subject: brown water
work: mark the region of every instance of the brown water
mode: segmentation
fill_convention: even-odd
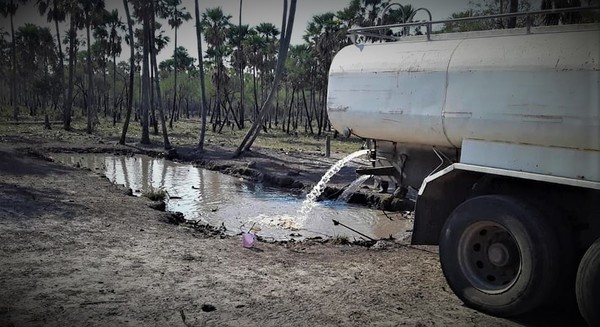
[[[64,164],[86,168],[103,174],[113,183],[120,184],[132,189],[136,195],[153,188],[166,190],[171,197],[167,202],[167,210],[182,212],[187,220],[195,220],[215,226],[224,225],[230,233],[235,234],[249,229],[254,225],[256,234],[266,239],[280,240],[321,236],[325,238],[345,236],[351,240],[363,238],[359,235],[342,226],[334,226],[333,219],[375,239],[390,237],[406,238],[406,230],[413,227],[401,214],[393,214],[358,206],[332,201],[318,202],[307,215],[299,212],[305,198],[303,194],[296,195],[231,176],[185,164],[143,156],[117,156],[105,154],[51,154],[53,159]]]

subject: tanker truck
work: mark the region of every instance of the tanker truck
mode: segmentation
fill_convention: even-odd
[[[600,24],[545,26],[458,33],[431,33],[433,25],[446,20],[353,29],[348,33],[353,43],[340,50],[333,59],[329,73],[327,108],[331,124],[339,132],[368,140],[372,166],[360,169],[361,174],[386,176],[399,187],[417,189],[412,242],[416,245],[438,245],[442,271],[451,289],[467,306],[492,315],[508,317],[522,314],[567,298],[577,301],[580,313],[590,325],[600,326]],[[419,24],[426,26],[426,35],[394,37],[394,29],[405,30]],[[532,16],[548,11],[512,14]],[[506,14],[490,18],[505,18]]]

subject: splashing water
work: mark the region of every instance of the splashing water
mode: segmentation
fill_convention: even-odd
[[[306,219],[307,216],[315,205],[318,197],[325,189],[326,185],[333,176],[338,172],[350,161],[362,155],[366,155],[368,152],[368,150],[360,150],[355,152],[340,160],[333,165],[329,169],[306,197],[304,201],[302,206],[298,212],[302,215],[302,219]]]
[[[350,161],[360,156],[368,153],[368,150],[361,150],[351,154],[332,165],[327,172],[323,175],[321,179],[307,195],[300,208],[296,214],[286,214],[275,216],[261,214],[249,221],[260,226],[264,226],[277,227],[289,230],[297,231],[303,229],[308,218],[308,215],[316,204],[316,201],[318,197],[324,190],[327,184],[333,176],[337,173]]]
[[[300,230],[303,226],[298,223],[298,216],[286,214],[283,214],[274,216],[266,214],[261,214],[254,218],[249,221],[259,226],[277,227],[289,230],[295,231]]]
[[[341,202],[347,202],[350,198],[354,192],[355,192],[360,188],[362,184],[372,177],[372,175],[362,175],[350,184],[342,193],[336,200],[336,201]]]

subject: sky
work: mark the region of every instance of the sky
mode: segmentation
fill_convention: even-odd
[[[350,0],[298,0],[291,42],[292,45],[302,43],[302,36],[310,19],[315,15],[322,14],[330,11],[335,12],[347,6]],[[262,22],[271,22],[280,29],[283,10],[283,0],[244,0],[242,11],[242,24],[248,24],[254,26]],[[467,9],[469,0],[414,0],[410,1],[398,1],[403,5],[409,4],[417,8],[423,7],[430,10],[434,20],[445,19],[455,12]],[[20,7],[15,17],[15,29],[27,22],[50,27],[53,35],[55,35],[54,25],[47,23],[45,18],[41,17],[33,5],[36,1],[30,0],[28,5]],[[240,0],[199,0],[200,12],[204,12],[207,8],[222,7],[224,13],[232,16],[231,23],[238,24]],[[194,19],[186,22],[179,28],[178,38],[178,45],[186,47],[190,55],[197,58],[197,45],[195,32]],[[163,21],[163,28],[172,41],[158,56],[159,62],[170,57],[174,47],[173,40],[174,32],[167,23]],[[121,0],[106,0],[106,9],[118,9],[123,21],[125,16]],[[194,0],[183,0],[182,5],[194,16]],[[10,24],[9,19],[0,18],[0,27],[10,33]],[[124,42],[123,46],[124,50],[120,59],[126,61],[129,51]],[[426,19],[423,11],[414,19]],[[64,24],[61,27],[62,38],[68,25]]]

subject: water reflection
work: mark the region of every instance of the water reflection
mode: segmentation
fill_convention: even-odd
[[[185,164],[143,156],[117,156],[102,154],[52,154],[54,160],[69,165],[83,167],[102,173],[113,183],[120,184],[132,189],[138,195],[147,190],[161,188],[167,191],[172,198],[167,203],[167,210],[182,212],[188,220],[196,220],[216,226],[224,225],[232,233],[248,230],[253,224],[260,230],[257,234],[263,237],[278,240],[290,238],[290,234],[312,237],[319,236],[325,237],[340,236],[359,239],[360,236],[340,226],[333,226],[332,219],[336,220],[374,238],[382,238],[391,236],[402,237],[409,226],[407,222],[397,214],[390,216],[379,211],[338,202],[319,202],[303,221],[301,230],[293,231],[284,227],[294,226],[293,222],[304,219],[298,212],[305,197],[287,193],[256,183],[252,183],[242,179]]]

